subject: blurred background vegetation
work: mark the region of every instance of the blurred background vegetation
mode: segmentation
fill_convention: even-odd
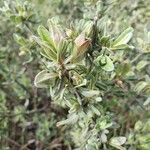
[[[36,34],[38,26],[41,24],[45,25],[48,19],[55,16],[60,16],[62,24],[68,26],[73,21],[78,21],[79,19],[91,17],[93,11],[92,4],[99,0],[26,0],[28,1],[20,0],[0,0],[0,150],[24,150],[28,149],[35,150],[70,150],[74,148],[74,142],[71,138],[71,134],[69,131],[69,127],[64,126],[60,127],[56,127],[56,123],[66,117],[67,113],[67,108],[63,108],[56,104],[52,103],[48,89],[37,89],[33,84],[35,75],[41,70],[43,69],[44,60],[39,53],[39,48],[32,40],[31,36]],[[121,32],[129,26],[134,27],[134,36],[131,42],[135,47],[135,49],[124,54],[121,51],[117,53],[116,58],[122,61],[130,62],[131,68],[129,73],[132,74],[133,79],[123,78],[124,82],[133,87],[133,91],[128,91],[131,98],[126,100],[119,97],[123,100],[114,99],[105,106],[105,108],[115,112],[112,112],[117,115],[116,121],[121,122],[120,135],[125,134],[128,139],[128,143],[127,147],[131,150],[149,150],[150,146],[150,136],[146,133],[150,132],[149,108],[150,100],[150,18],[150,0],[109,0],[109,4],[104,5],[103,9],[108,8],[107,13],[107,20],[110,24],[109,32],[114,35]],[[101,0],[104,4],[105,4],[105,0]]]

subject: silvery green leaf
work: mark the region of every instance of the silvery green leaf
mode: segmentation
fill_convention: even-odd
[[[126,137],[121,136],[119,137],[115,137],[111,138],[110,142],[111,144],[119,146],[123,145],[126,141]]]
[[[104,56],[106,60],[106,64],[101,66],[102,69],[109,72],[114,70],[114,66],[113,62],[108,56]]]
[[[149,96],[143,104],[145,106],[149,105],[150,103],[150,98]]]
[[[112,146],[119,150],[126,150],[126,148],[125,147],[116,145],[110,144]]]
[[[129,49],[130,48],[129,45],[125,44],[120,44],[122,45],[118,45],[111,47],[111,50],[116,50]]]
[[[119,76],[123,76],[127,74],[130,70],[131,66],[130,63],[126,62],[124,62],[119,64],[118,64],[116,68],[116,75]]]
[[[105,120],[100,120],[99,125],[99,126],[101,130],[106,129],[107,121]]]
[[[97,115],[100,116],[102,114],[100,112],[95,106],[91,105],[90,107],[93,112]]]
[[[27,42],[25,38],[16,34],[13,34],[13,36],[16,42],[21,45],[23,46],[27,44]]]
[[[50,34],[48,30],[43,26],[39,26],[37,31],[41,39],[44,41],[52,48],[56,51],[55,46],[55,42],[54,44],[52,37],[51,39]]]
[[[58,60],[62,61],[63,60],[64,61],[66,53],[69,43],[67,40],[63,39],[63,40],[59,42],[58,47],[57,54]]]
[[[82,83],[76,86],[75,87],[75,88],[79,87],[84,86],[87,84],[87,80],[85,78]]]
[[[91,144],[87,144],[85,150],[95,150],[95,146]]]
[[[130,40],[133,34],[133,30],[134,31],[132,27],[130,27],[128,28],[120,34],[120,36],[112,43],[112,47],[115,47],[120,45],[127,44]]]
[[[54,43],[57,44],[61,42],[64,38],[65,36],[65,32],[63,32],[62,28],[59,24],[59,22],[57,18],[55,17],[56,18],[48,19],[47,23],[49,28],[49,31],[53,40]]]
[[[77,116],[74,112],[72,115],[71,113],[68,117],[68,119],[58,122],[57,121],[57,126],[59,126],[67,124],[72,124],[76,123],[78,119],[78,114]]]
[[[40,55],[42,55],[48,59],[56,61],[54,60],[57,60],[57,55],[55,51],[50,47],[48,46],[50,45],[48,45],[43,41],[39,38],[35,36],[32,36],[33,40],[38,43],[41,47],[42,49],[40,53],[42,54]]]
[[[103,36],[100,40],[101,45],[104,47],[109,47],[110,45],[110,36]]]
[[[99,95],[100,92],[96,90],[90,90],[88,91],[82,91],[82,95],[86,97],[92,97],[98,95]]]
[[[123,147],[122,146],[126,141],[126,137],[119,136],[121,137],[115,137],[111,138],[110,143],[109,144],[114,147],[120,150],[127,150]]]
[[[134,130],[139,132],[141,129],[143,125],[141,121],[138,121],[135,123]]]
[[[85,30],[81,31],[87,35],[89,35],[92,29],[93,23],[93,21],[86,21],[86,22],[83,28]]]
[[[34,85],[37,87],[41,87],[42,88],[47,86],[45,85],[44,82],[49,80],[52,79],[52,80],[58,76],[58,75],[54,73],[50,73],[45,70],[44,70],[40,72],[36,75],[36,76],[34,80]]]
[[[101,137],[101,141],[102,143],[106,143],[107,141],[107,137],[105,133],[103,132],[102,131]]]
[[[148,61],[142,60],[136,65],[136,69],[139,71],[143,68],[148,64]]]
[[[66,68],[67,70],[71,70],[75,68],[76,66],[76,64],[66,64]]]
[[[87,137],[89,133],[88,132],[89,128],[87,127],[82,131],[80,139],[81,138],[83,141],[86,137],[87,139]]]
[[[137,83],[134,89],[135,91],[139,93],[146,87],[147,83],[143,81],[141,81]]]

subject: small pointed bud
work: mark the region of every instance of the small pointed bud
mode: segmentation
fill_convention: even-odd
[[[76,48],[75,48],[73,60],[75,61],[79,61],[83,59],[84,55],[88,48],[90,43],[90,40],[86,40],[85,38],[85,34],[83,33],[81,33],[75,40],[75,42]]]

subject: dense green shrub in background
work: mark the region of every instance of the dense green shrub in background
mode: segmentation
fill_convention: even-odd
[[[79,0],[75,1],[69,0],[27,0],[29,1],[17,0],[14,1],[9,0],[5,1],[0,1],[0,60],[0,144],[2,150],[9,149],[13,150],[20,149],[56,149],[105,150],[124,149],[135,150],[149,150],[150,144],[150,124],[149,115],[150,93],[150,28],[150,14],[149,1],[139,0],[134,1],[128,0],[85,0],[87,1]]]

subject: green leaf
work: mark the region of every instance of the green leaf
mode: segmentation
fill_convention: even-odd
[[[45,82],[49,80],[54,80],[58,75],[55,73],[49,73],[45,70],[44,70],[40,72],[36,75],[36,76],[34,80],[34,84],[36,87],[40,87],[41,88],[46,87],[46,86]]]
[[[108,71],[113,71],[114,69],[114,65],[112,60],[106,55],[104,56],[102,55],[100,56],[94,61],[96,65],[101,67],[103,70]]]
[[[106,143],[107,141],[107,137],[105,133],[103,132],[102,131],[101,137],[101,141],[102,143]]]
[[[86,97],[92,97],[98,95],[99,95],[100,92],[96,90],[90,90],[88,91],[82,91],[82,95]]]
[[[85,86],[87,84],[87,80],[85,78],[82,83],[76,86],[75,87],[75,88]]]
[[[74,112],[73,114],[70,114],[68,118],[68,119],[58,122],[57,121],[57,126],[59,126],[67,124],[72,124],[76,123],[78,119],[78,114],[77,116]]]
[[[103,36],[100,40],[101,45],[104,47],[109,47],[110,45],[110,36]]]
[[[20,36],[16,34],[13,34],[13,36],[16,42],[21,45],[23,46],[27,44],[27,42],[25,38]]]
[[[36,42],[42,47],[41,54],[45,57],[51,60],[56,61],[57,59],[57,53],[47,44],[43,41],[37,37],[36,36],[32,36],[33,40]]]
[[[93,112],[97,115],[100,116],[102,114],[100,112],[95,106],[91,105],[90,107]]]
[[[91,33],[93,24],[93,21],[87,21],[86,19],[85,23],[82,28],[84,30],[82,32],[86,34],[87,35],[89,35]]]
[[[41,39],[47,43],[52,49],[56,51],[55,44],[53,41],[53,40],[50,36],[50,34],[48,30],[43,26],[39,26],[37,31]]]
[[[111,46],[111,50],[116,50],[129,49],[130,48],[129,45],[125,44],[120,44],[122,45],[116,45],[112,47]]]
[[[115,137],[111,138],[111,143],[119,146],[124,144],[126,141],[126,137],[121,136],[119,137]]]
[[[86,144],[85,150],[96,150],[95,145],[91,143],[90,144]]]
[[[120,145],[123,145],[126,141],[126,137],[125,137],[119,136],[121,137],[115,137],[111,138],[111,139],[109,144],[114,147],[120,150],[125,150],[125,148]]]
[[[116,71],[116,75],[119,76],[123,76],[127,74],[130,70],[131,66],[129,63],[125,62],[122,63],[117,65]]]
[[[57,60],[58,62],[62,62],[65,58],[67,48],[68,44],[69,43],[65,40],[63,40],[59,43],[58,47],[57,56]]]
[[[143,68],[148,64],[148,62],[144,60],[141,61],[137,64],[136,69],[139,71]]]
[[[65,34],[62,28],[62,26],[60,26],[58,21],[57,18],[51,18],[53,19],[49,19],[47,22],[49,29],[49,31],[53,40],[53,41],[56,45],[60,43],[59,42],[63,41],[61,40],[64,39]]]
[[[149,96],[143,104],[144,106],[148,106],[150,103],[150,98]]]
[[[147,83],[143,81],[141,81],[137,83],[134,89],[137,93],[140,93],[147,85]]]
[[[134,129],[135,131],[139,131],[138,132],[142,129],[143,125],[141,121],[137,121],[135,124]]]
[[[122,45],[127,44],[130,40],[133,34],[133,30],[134,31],[132,27],[127,28],[125,31],[123,31],[119,37],[112,43],[112,48]]]

